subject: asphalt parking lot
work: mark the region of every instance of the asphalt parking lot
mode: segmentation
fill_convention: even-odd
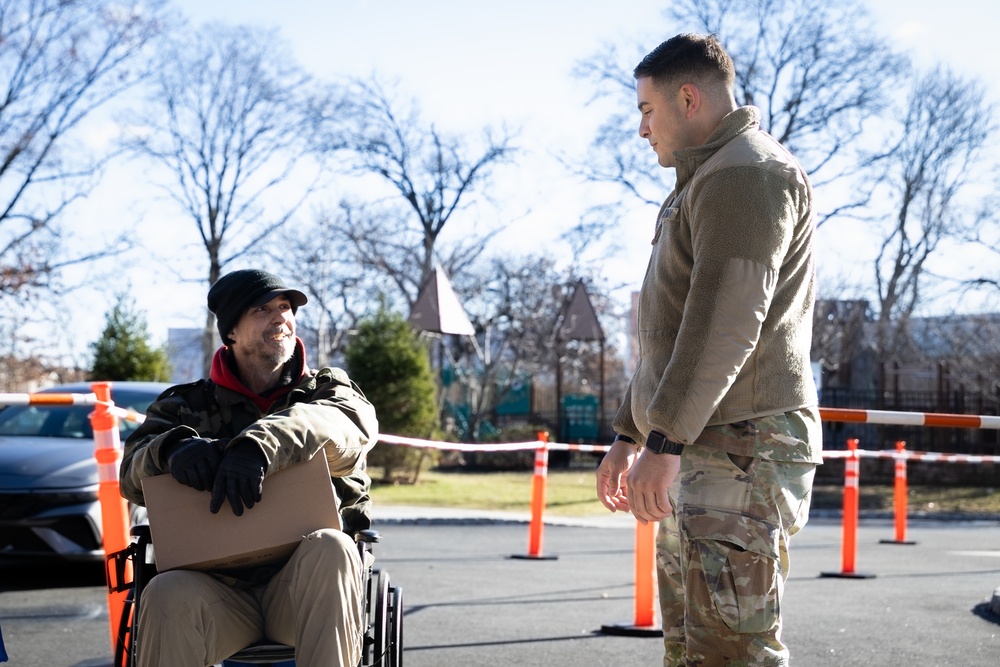
[[[634,618],[634,524],[625,515],[545,525],[542,554],[553,559],[533,560],[510,558],[527,552],[528,525],[511,516],[454,515],[429,519],[422,510],[395,508],[380,526],[385,541],[378,548],[379,561],[405,593],[405,663],[407,667],[499,665],[536,666],[615,666],[660,665],[661,655],[659,638],[610,636],[601,632],[602,625],[630,624]],[[912,521],[907,535],[914,545],[882,544],[894,535],[890,520],[862,520],[858,536],[857,573],[876,575],[865,580],[821,577],[841,570],[841,529],[839,519],[813,519],[792,544],[792,572],[785,595],[786,637],[795,665],[848,667],[929,666],[994,667],[1000,663],[1000,620],[989,611],[990,596],[1000,585],[1000,522],[950,522]],[[0,568],[0,623],[13,667],[102,667],[111,663],[104,591],[91,570],[90,581],[37,573],[33,582],[23,571]]]

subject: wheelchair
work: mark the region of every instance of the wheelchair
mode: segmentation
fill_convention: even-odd
[[[106,556],[106,572],[109,591],[113,593],[127,592],[116,635],[113,667],[135,667],[138,608],[145,585],[157,572],[152,556],[150,530],[148,524],[140,524],[130,529],[133,540],[126,549]],[[403,647],[403,617],[402,588],[392,584],[388,573],[368,565],[364,574],[366,628],[363,636],[362,657],[359,667],[402,667]],[[280,667],[294,660],[294,648],[265,640],[245,648],[225,660],[223,666],[248,664]],[[354,535],[363,563],[366,554],[372,552],[373,545],[381,540],[377,530],[363,530]],[[132,581],[126,581],[127,565],[130,561],[132,565]]]

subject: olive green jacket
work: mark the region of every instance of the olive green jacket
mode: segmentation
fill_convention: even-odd
[[[788,151],[759,127],[759,111],[753,107],[742,107],[727,115],[704,145],[676,152],[676,187],[657,215],[652,251],[638,302],[638,364],[614,423],[615,431],[642,443],[653,428],[686,445],[698,441],[706,427],[739,422],[816,406],[817,396],[809,362],[815,285],[812,246],[815,225],[811,187],[804,171]],[[819,460],[820,442],[789,458]]]
[[[324,449],[339,499],[345,532],[352,532],[370,527],[370,480],[365,471],[365,455],[376,443],[378,424],[373,406],[342,369],[309,370],[295,387],[281,397],[264,413],[246,396],[208,380],[175,386],[164,392],[148,409],[145,420],[127,439],[120,468],[121,494],[133,503],[144,504],[141,482],[143,478],[170,472],[163,453],[169,445],[189,437],[230,438],[227,448],[249,439],[260,446],[268,461],[267,475],[292,464],[307,460]],[[266,503],[266,480],[263,497]]]

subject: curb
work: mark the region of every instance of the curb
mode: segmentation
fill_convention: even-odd
[[[950,522],[1000,522],[1000,514],[990,513],[958,512],[908,512],[907,521]],[[842,519],[843,513],[842,509],[826,509],[810,508],[810,519]],[[859,514],[859,519],[866,520],[894,520],[894,513],[890,511],[876,510],[861,510]]]
[[[530,512],[483,510],[454,508],[446,509],[432,507],[410,506],[375,506],[373,510],[372,522],[376,525],[466,525],[471,526],[494,525],[527,525],[531,523]],[[543,518],[544,525],[595,528],[635,529],[636,522],[629,513],[609,513],[605,516],[586,516],[580,517],[549,515]]]
[[[492,525],[526,525],[531,523],[531,514],[527,511],[511,511],[400,505],[377,505],[373,512],[373,522],[382,525],[467,525],[471,526]],[[635,529],[636,522],[629,513],[619,513],[589,516],[562,516],[550,514],[543,516],[544,525],[596,528],[616,528]],[[1000,514],[959,512],[914,512],[907,515],[908,522],[959,522],[1000,523]],[[809,519],[842,521],[843,513],[840,509],[811,508]],[[859,520],[894,521],[894,515],[891,511],[870,510],[859,512]]]

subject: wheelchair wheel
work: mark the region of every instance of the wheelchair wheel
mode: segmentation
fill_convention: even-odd
[[[135,660],[134,619],[133,611],[134,589],[129,589],[123,606],[121,618],[119,620],[115,645],[113,667],[133,667]]]
[[[390,587],[391,599],[389,610],[389,640],[388,667],[402,667],[403,659],[403,620],[402,587]]]
[[[389,637],[388,631],[389,605],[389,578],[387,573],[372,569],[368,584],[367,597],[367,618],[368,626],[365,637],[365,643],[363,655],[363,665],[367,667],[388,667],[388,660]]]

